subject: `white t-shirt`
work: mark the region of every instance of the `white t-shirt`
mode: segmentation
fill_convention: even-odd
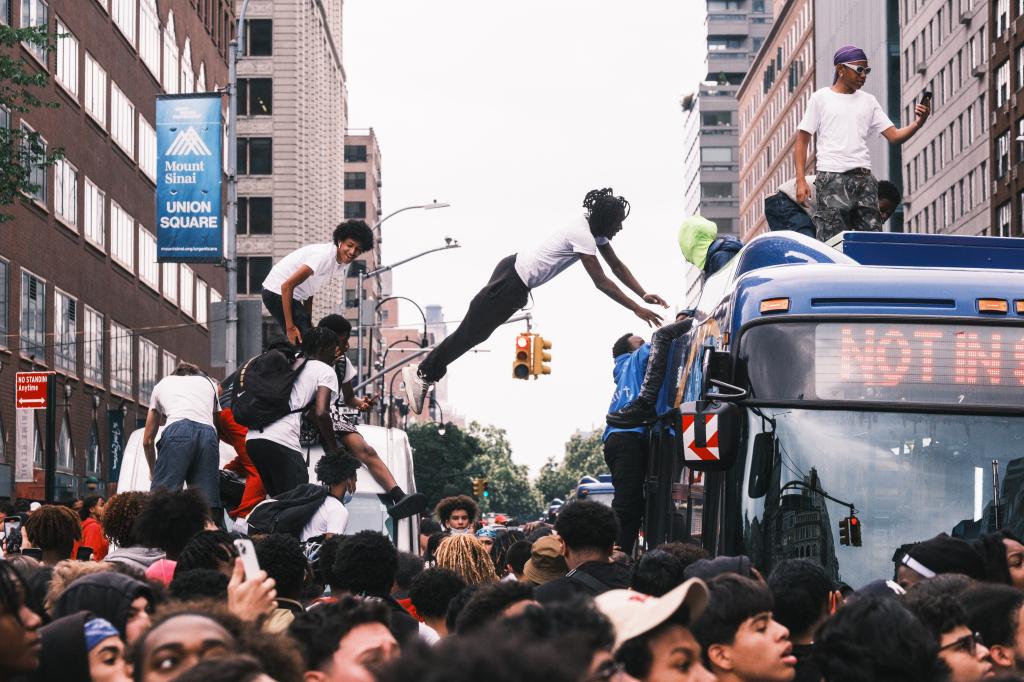
[[[591,233],[589,224],[585,215],[581,215],[563,228],[550,236],[542,243],[531,250],[522,251],[517,254],[515,265],[516,272],[527,287],[532,288],[542,285],[579,260],[581,254],[596,255],[598,247],[610,243],[606,237],[596,237]]]
[[[342,502],[329,494],[318,509],[302,529],[300,539],[304,542],[309,539],[329,533],[335,535],[341,535],[345,533],[349,516],[349,513]]]
[[[280,295],[282,284],[302,266],[307,266],[312,270],[312,274],[293,290],[293,300],[304,301],[318,292],[327,281],[336,276],[344,277],[350,265],[339,263],[337,259],[337,247],[331,243],[310,245],[297,249],[283,258],[275,265],[262,283],[263,288]]]
[[[805,204],[799,204],[796,194],[796,178],[793,178],[779,185],[778,190],[789,198],[801,208],[802,210],[810,215],[816,205],[816,190],[814,184],[816,175],[809,175],[804,177],[808,185],[810,192],[809,196]]]
[[[318,388],[323,385],[332,391],[331,402],[335,399],[339,389],[337,377],[333,367],[317,360],[308,360],[293,385],[289,401],[290,409],[294,410],[308,406],[313,400]],[[272,441],[294,450],[301,450],[299,439],[302,413],[293,412],[266,427],[262,431],[258,429],[250,429],[246,436],[246,441],[259,439]]]
[[[829,86],[815,91],[810,98],[805,113],[798,126],[800,130],[817,135],[816,152],[816,171],[840,173],[857,168],[870,168],[870,157],[866,141],[870,135],[879,134],[894,125],[882,109],[875,97],[861,90],[848,94],[834,92]]]
[[[160,380],[155,386],[151,395],[150,408],[157,411],[166,417],[166,425],[185,419],[215,427],[213,420],[214,411],[220,411],[216,390],[213,382],[205,376],[193,375],[180,376],[170,375]]]

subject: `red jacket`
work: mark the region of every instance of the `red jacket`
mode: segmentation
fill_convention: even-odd
[[[102,561],[108,552],[109,548],[109,543],[103,532],[101,525],[95,519],[89,517],[82,522],[82,538],[79,544],[83,547],[89,547],[93,549],[92,561]]]

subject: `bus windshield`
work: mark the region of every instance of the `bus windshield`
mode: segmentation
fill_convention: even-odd
[[[741,532],[745,551],[765,573],[785,558],[812,558],[824,565],[829,574],[856,589],[873,580],[893,578],[893,553],[903,544],[927,539],[941,532],[968,538],[995,529],[993,479],[998,476],[999,526],[1024,531],[1024,417],[748,407],[748,434],[741,499]],[[861,526],[862,547],[840,545],[838,523],[851,512],[847,504],[854,506]]]

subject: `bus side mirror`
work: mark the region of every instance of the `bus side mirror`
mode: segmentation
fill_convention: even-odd
[[[734,403],[711,401],[686,402],[679,408],[680,416],[679,428],[681,436],[682,455],[686,466],[694,471],[726,471],[737,461],[742,414],[741,409]]]
[[[773,433],[769,432],[763,432],[756,435],[753,442],[752,455],[748,488],[748,496],[752,499],[757,499],[766,496],[770,479],[775,466],[778,442]]]

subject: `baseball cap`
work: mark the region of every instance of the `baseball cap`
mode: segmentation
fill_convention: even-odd
[[[531,557],[524,565],[524,574],[527,579],[539,585],[544,584],[552,580],[565,576],[568,571],[568,567],[562,554],[562,546],[560,540],[554,536],[544,536],[532,544]]]
[[[631,590],[611,590],[599,595],[595,599],[595,605],[612,623],[615,629],[614,651],[627,641],[654,629],[666,621],[683,606],[687,606],[687,620],[685,624],[689,627],[701,615],[708,602],[708,591],[704,582],[696,577],[684,582],[661,597],[655,597]]]

